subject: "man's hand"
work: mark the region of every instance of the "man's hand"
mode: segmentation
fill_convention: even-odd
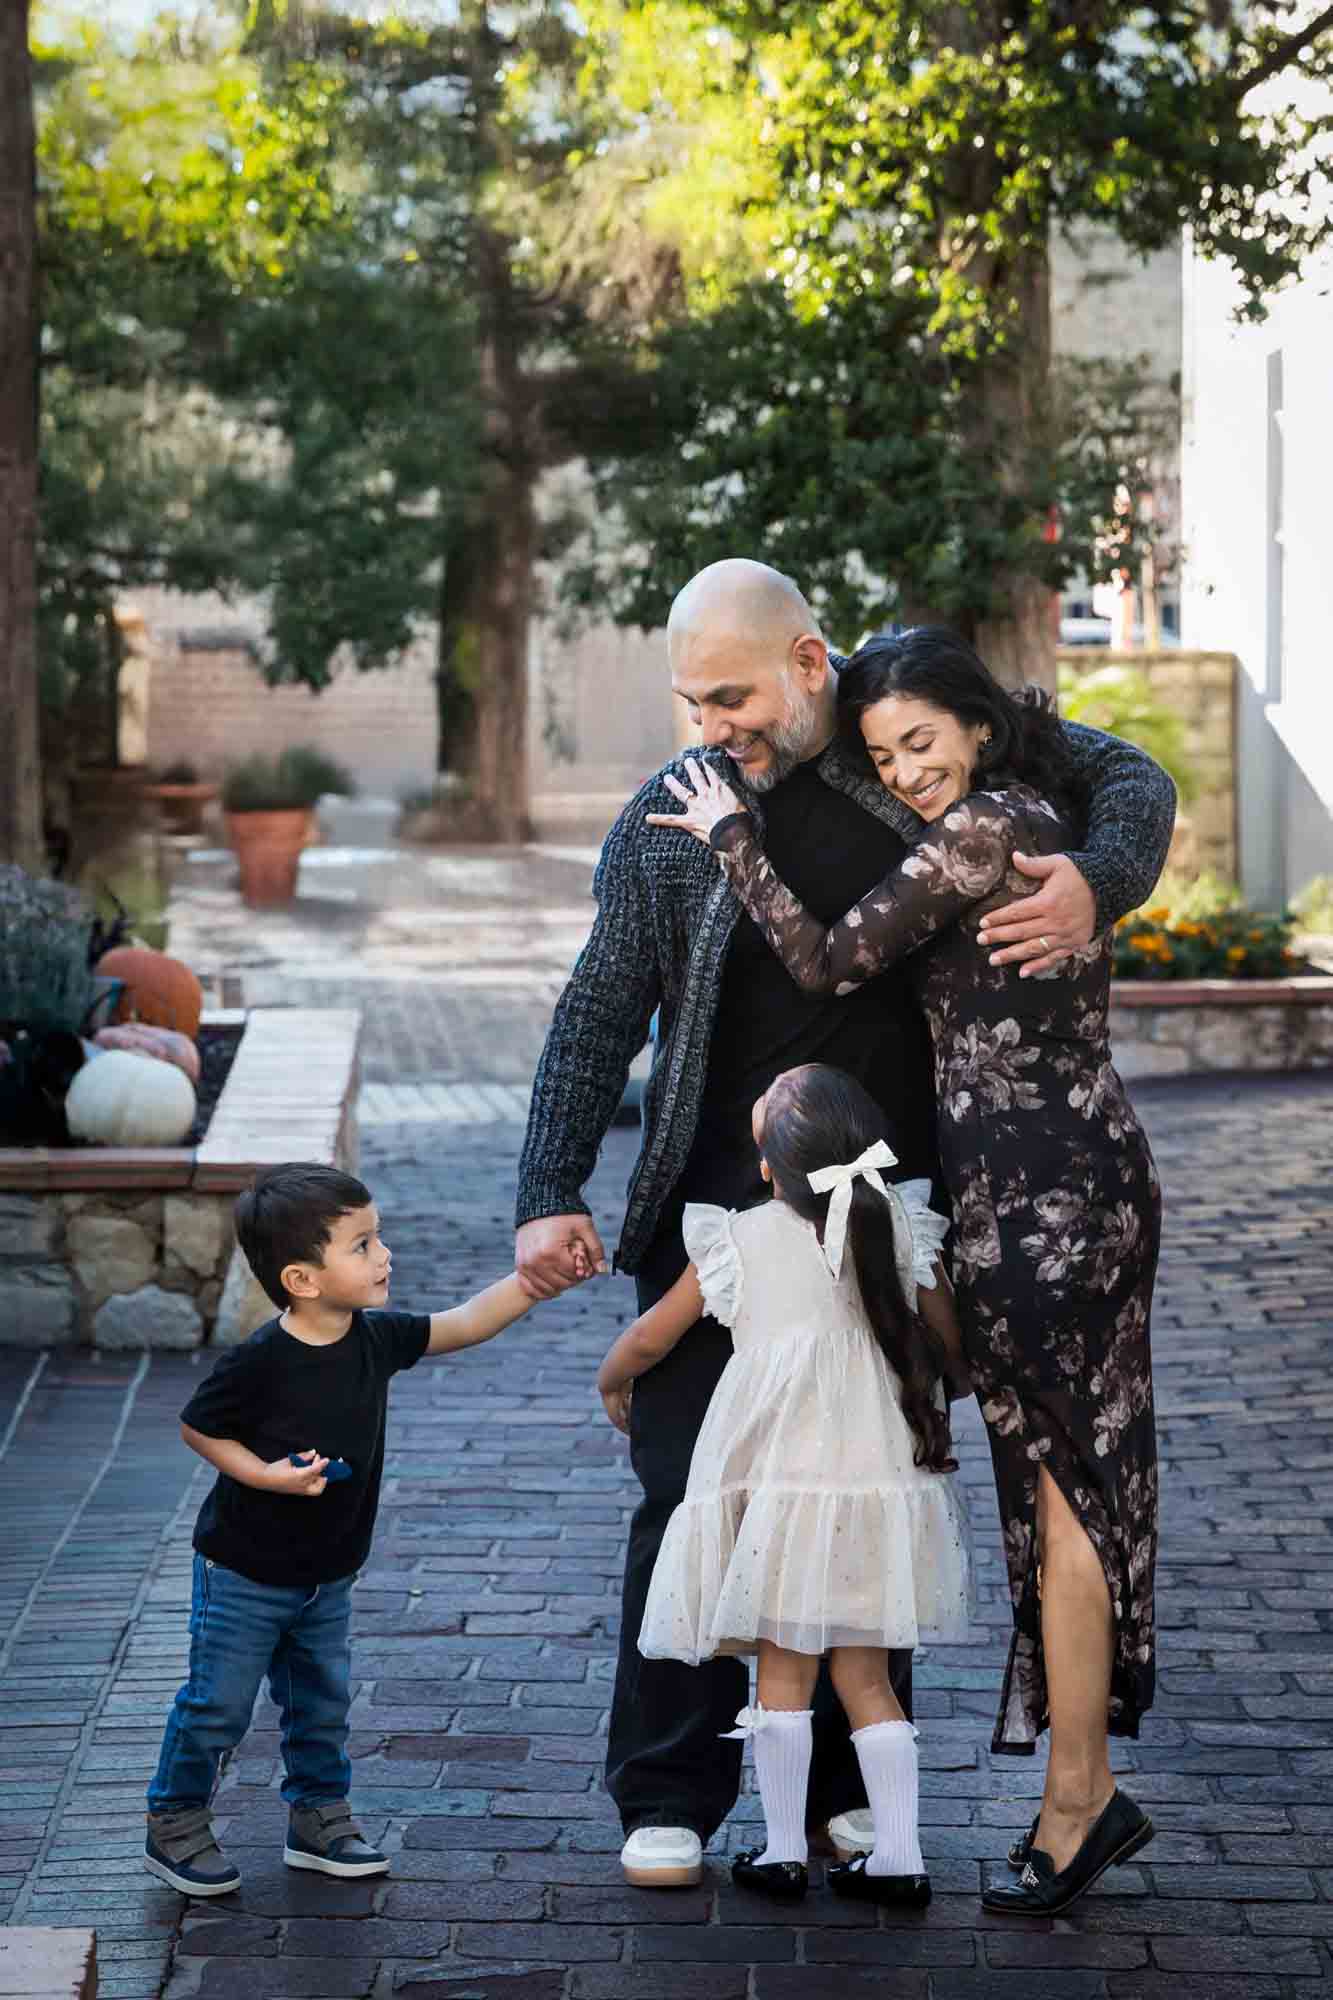
[[[551,1299],[593,1273],[605,1274],[608,1269],[606,1252],[590,1216],[581,1213],[535,1219],[518,1228],[515,1241],[515,1264],[519,1280],[530,1296],[537,1301]]]
[[[303,1463],[294,1465],[287,1456],[267,1465],[267,1489],[291,1497],[317,1497],[325,1491],[328,1482],[323,1473],[330,1462],[328,1457],[320,1455],[313,1447],[300,1454]]]
[[[629,1436],[629,1415],[633,1386],[632,1380],[615,1389],[600,1391],[606,1413],[613,1426],[624,1435]]]
[[[991,950],[991,965],[1020,963],[1020,978],[1055,970],[1069,953],[1087,946],[1093,938],[1096,918],[1095,898],[1091,887],[1067,854],[1028,857],[1016,852],[1012,859],[1021,873],[1045,881],[1045,886],[1035,895],[1013,902],[986,915],[979,930],[981,948]]]

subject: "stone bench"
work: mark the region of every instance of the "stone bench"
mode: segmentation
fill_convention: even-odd
[[[244,1035],[203,1139],[195,1148],[0,1148],[0,1345],[38,1347],[84,1344],[107,1350],[234,1344],[273,1312],[235,1245],[230,1215],[236,1193],[249,1184],[257,1166],[298,1158],[356,1170],[359,1011],[263,1008],[242,1015],[207,1014],[205,1021],[244,1020]]]
[[[0,2000],[96,2000],[98,1984],[95,1932],[89,1930],[18,1927],[0,1929]]]

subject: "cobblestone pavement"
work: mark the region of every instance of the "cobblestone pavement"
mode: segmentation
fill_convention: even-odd
[[[298,897],[290,908],[256,912],[244,910],[234,889],[234,864],[226,853],[195,848],[180,855],[169,911],[171,948],[190,963],[227,1005],[359,1005],[364,1012],[363,1073],[370,1083],[399,1085],[399,1114],[414,1120],[429,1108],[410,1094],[418,1084],[469,1085],[480,1079],[524,1089],[529,1085],[551,1011],[592,920],[591,881],[595,848],[431,849],[398,847],[376,830],[372,802],[322,808],[334,839],[303,854]],[[393,1107],[371,1100],[377,1123]]]
[[[753,1825],[758,1801],[745,1797],[696,1891],[636,1893],[618,1879],[619,1831],[598,1784],[624,1526],[635,1495],[622,1443],[602,1421],[589,1388],[597,1357],[631,1303],[625,1280],[604,1281],[539,1312],[492,1346],[398,1379],[378,1549],[356,1595],[355,1791],[369,1833],[393,1852],[390,1879],[346,1886],[284,1871],[274,1712],[265,1706],[218,1794],[219,1828],[247,1879],[235,1900],[187,1905],[139,1872],[141,1790],[184,1659],[190,1524],[204,1482],[174,1438],[174,1417],[196,1375],[188,1357],[127,1361],[0,1354],[0,1500],[7,1540],[0,1662],[0,1879],[9,1921],[97,1924],[106,1996],[217,2000],[390,2000],[819,2000],[835,1994],[1037,2000],[1276,2000],[1333,1984],[1333,1392],[1328,1375],[1333,1259],[1326,1204],[1333,1159],[1333,1080],[1301,1079],[1148,1088],[1141,1092],[1167,1183],[1169,1234],[1155,1333],[1164,1483],[1160,1695],[1141,1740],[1116,1758],[1160,1830],[1141,1862],[1115,1873],[1067,1920],[1021,1926],[981,1916],[976,1893],[1040,1788],[1038,1765],[991,1758],[986,1747],[1006,1623],[985,1447],[974,1411],[963,1420],[963,1471],[984,1554],[981,1619],[969,1644],[919,1657],[924,1843],[937,1895],[928,1913],[893,1922],[814,1893],[792,1914],[734,1892],[724,1861]],[[373,1130],[364,1162],[389,1221],[401,1302],[423,1307],[455,1298],[505,1268],[516,1129],[411,1124]],[[594,1188],[599,1216],[611,1229],[634,1136],[610,1139]]]

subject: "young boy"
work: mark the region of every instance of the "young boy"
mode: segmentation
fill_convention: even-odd
[[[263,1172],[235,1204],[236,1237],[279,1314],[219,1361],[182,1412],[181,1435],[219,1474],[196,1520],[189,1675],[169,1716],[148,1803],[145,1866],[158,1878],[191,1897],[216,1896],[238,1889],[241,1875],[217,1849],[209,1809],[222,1758],[244,1737],[263,1675],[280,1710],[289,1824],[283,1857],[289,1866],[347,1878],[387,1873],[388,1859],[363,1839],[348,1805],[349,1614],[351,1586],[371,1547],[384,1457],[387,1388],[391,1376],[422,1358],[486,1342],[528,1311],[535,1299],[513,1274],[457,1307],[430,1316],[386,1311],[391,1261],[370,1193],[360,1181],[328,1167],[292,1163]]]

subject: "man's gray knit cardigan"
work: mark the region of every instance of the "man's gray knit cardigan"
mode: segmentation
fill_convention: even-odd
[[[516,1222],[588,1211],[582,1193],[655,1010],[660,1010],[656,1055],[644,1098],[644,1138],[629,1186],[617,1267],[634,1272],[651,1244],[657,1219],[685,1165],[697,1127],[726,952],[740,909],[710,851],[691,836],[645,825],[646,813],[680,810],[662,779],[683,773],[683,755],[655,775],[624,808],[606,839],[592,885],[598,908],[593,928],[555,1011],[535,1080],[519,1176]],[[1088,805],[1087,847],[1072,857],[1095,893],[1099,927],[1105,928],[1146,899],[1163,867],[1174,821],[1175,793],[1170,778],[1140,750],[1091,729],[1064,725]],[[817,761],[818,774],[912,843],[923,824],[882,785],[853,766],[835,739]],[[735,768],[722,753],[693,750],[686,756],[707,756],[742,793]],[[762,799],[745,796],[762,833]]]

